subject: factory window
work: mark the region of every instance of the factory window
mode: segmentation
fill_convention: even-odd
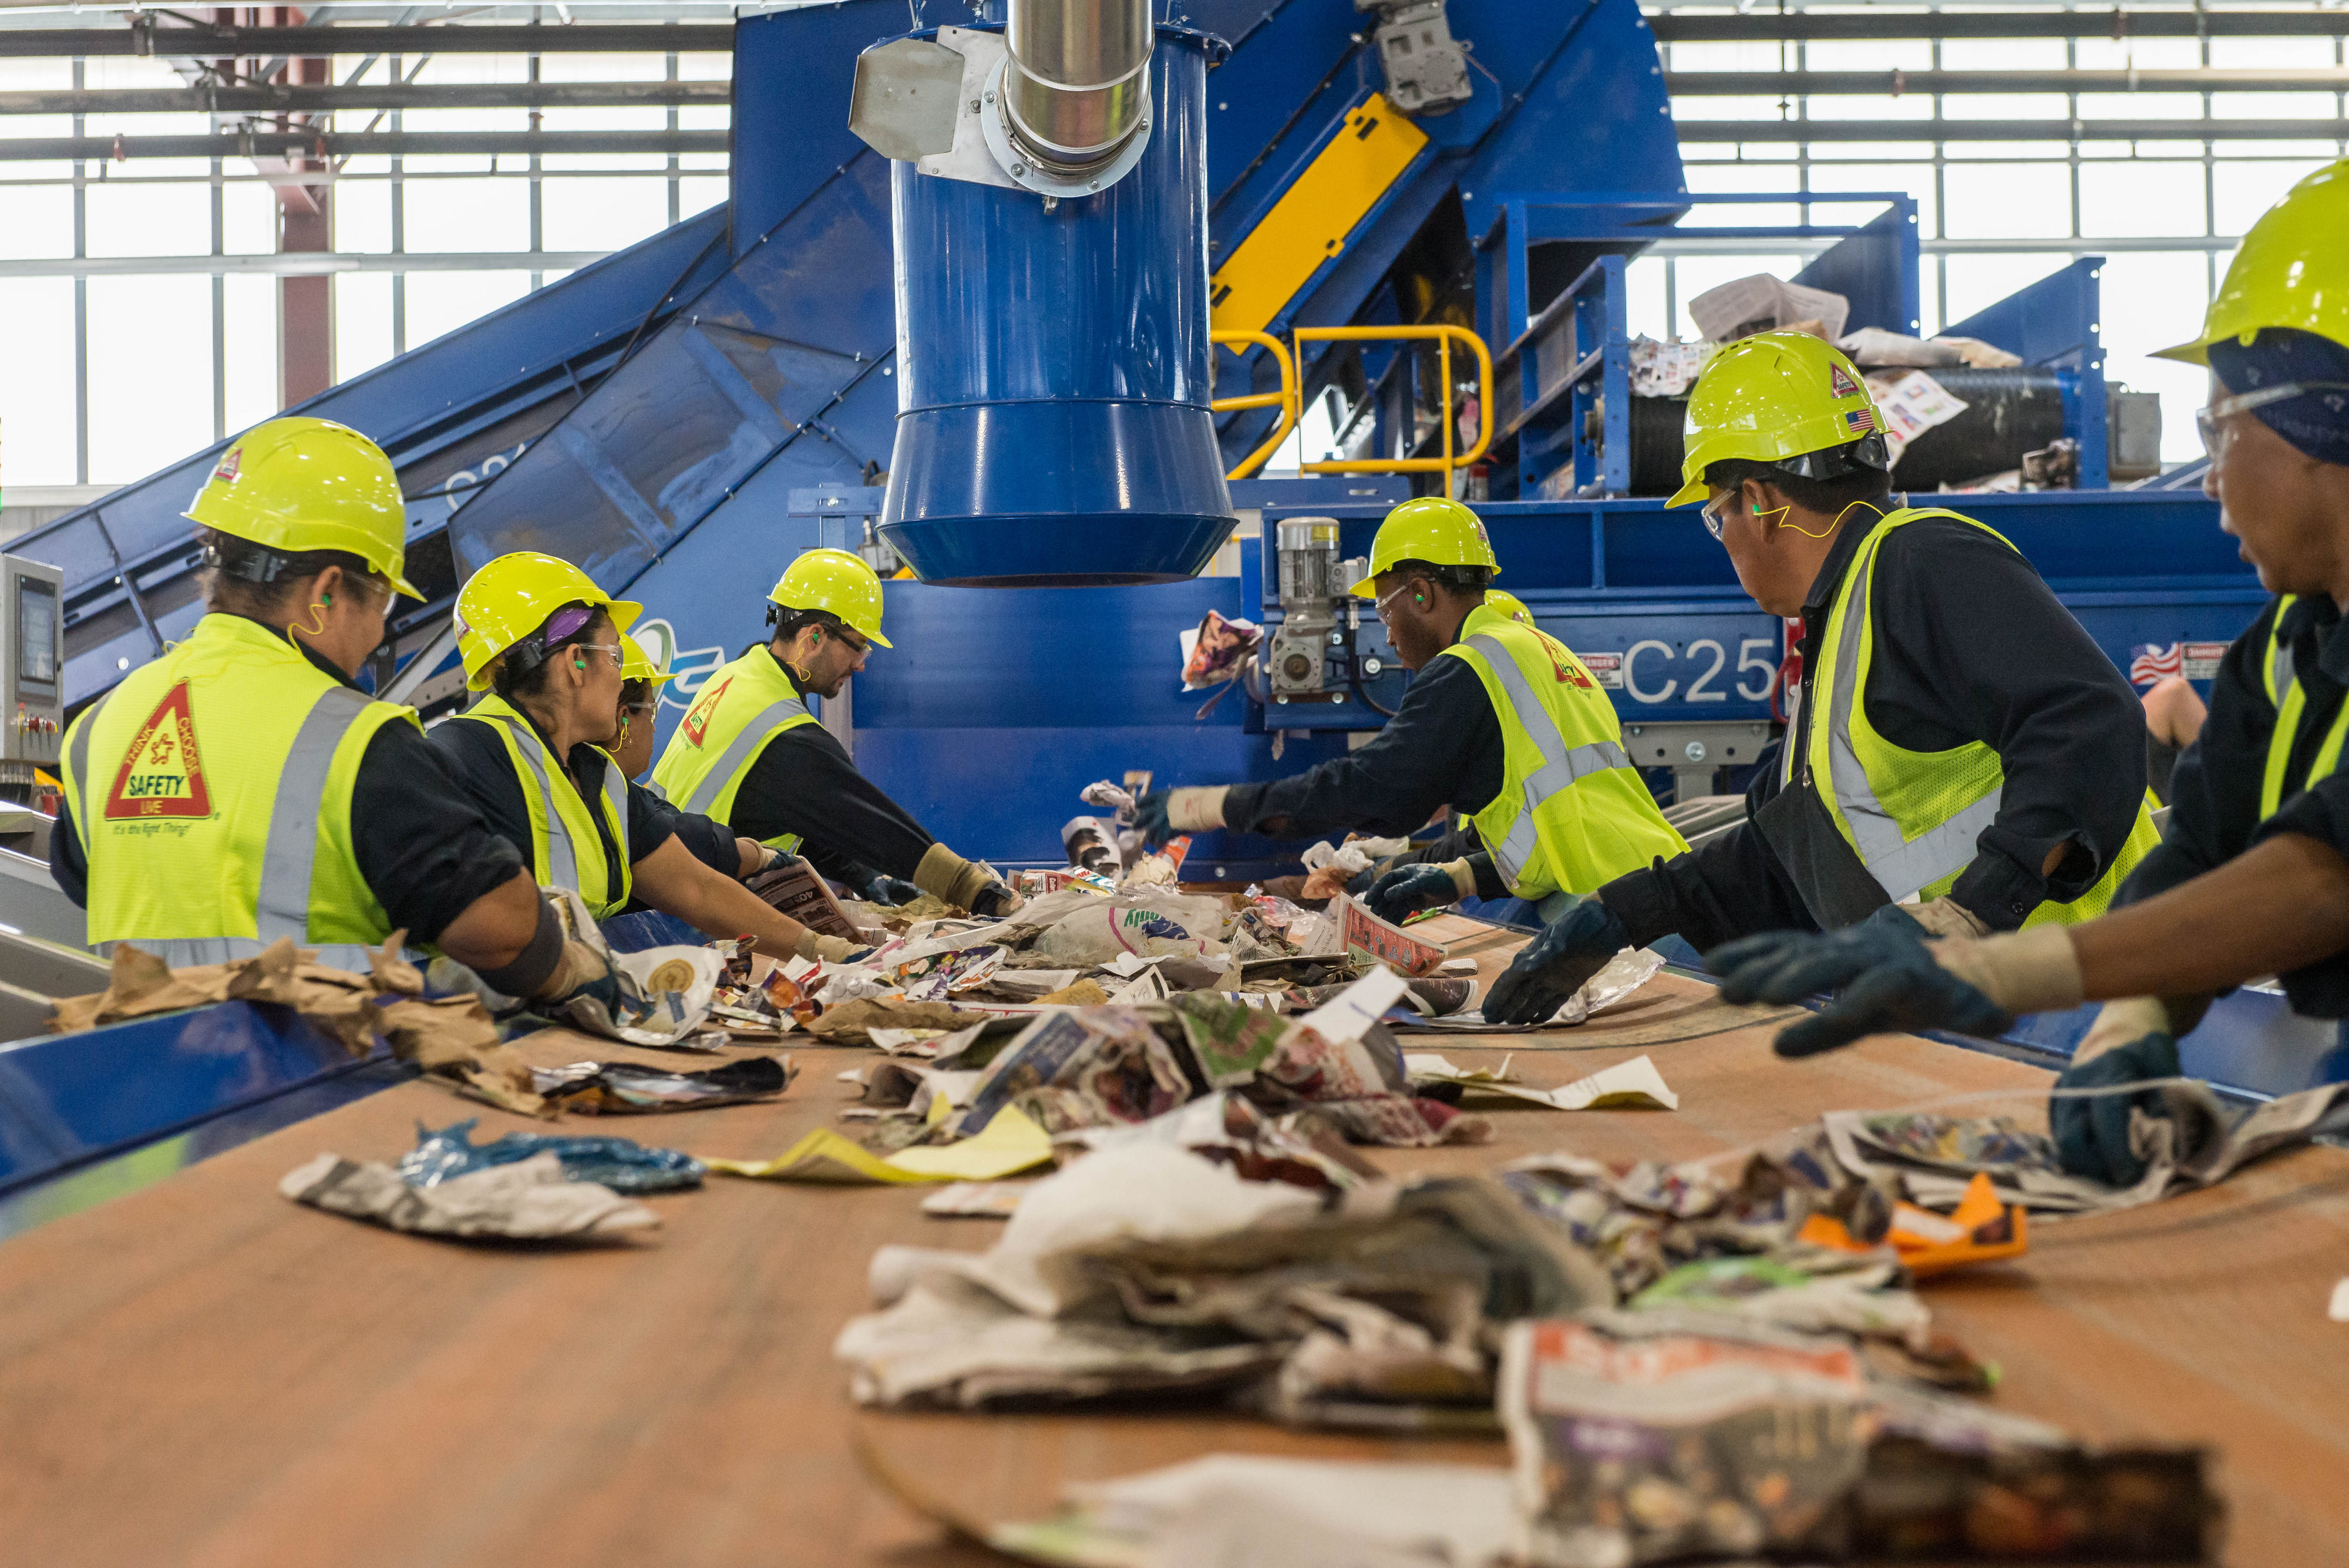
[[[731,116],[722,99],[687,104],[529,104],[531,84],[726,82],[731,56],[707,53],[342,56],[325,61],[309,81],[344,87],[417,87],[505,89],[506,102],[425,108],[338,109],[317,129],[346,133],[627,133],[650,146],[580,151],[364,153],[297,171],[256,159],[147,157],[138,142],[237,130],[247,117],[194,112],[104,113],[100,95],[120,89],[186,91],[198,81],[192,63],[159,57],[0,58],[0,92],[81,93],[83,114],[0,113],[0,319],[7,322],[9,375],[0,379],[0,489],[114,485],[143,477],[284,407],[280,277],[322,270],[331,278],[325,318],[333,381],[361,373],[727,199],[727,153],[660,147],[675,132],[724,135]],[[307,202],[321,194],[329,214],[323,236],[281,246],[284,209]],[[10,156],[9,140],[79,138],[91,154],[77,161]],[[688,3],[670,9],[676,20],[705,23],[731,14]],[[317,262],[280,255],[304,248],[326,252]]]
[[[2189,336],[2244,230],[2299,178],[2349,151],[2339,135],[2349,100],[2322,79],[2345,63],[2340,36],[2110,38],[1915,38],[1766,43],[1666,43],[1662,47],[1692,192],[1902,192],[1917,201],[1920,243],[1920,330],[1934,333],[2084,255],[2101,255],[2102,329],[2108,380],[2160,395],[2166,462],[2199,453],[2192,415],[2208,391],[2202,371],[2149,358],[2152,350]],[[1752,251],[1726,254],[1719,242],[1657,244],[1632,270],[1631,327],[1654,337],[1693,334],[1685,302],[1713,284],[1759,270],[1790,277],[1825,246],[1757,239]],[[2216,83],[2207,91],[2168,77],[2136,81],[2078,73],[2173,73],[2209,67],[2308,75],[2308,82]],[[1704,81],[1715,72],[1775,73],[1777,95],[1759,101],[1744,80]],[[1827,73],[1882,74],[1887,88],[1864,97]],[[1811,203],[1813,223],[1850,222],[1826,214],[1850,209]],[[1720,223],[1724,209],[1700,209],[1692,223]],[[1881,127],[1881,141],[1854,139],[1861,123]],[[1909,16],[1920,36],[1935,30],[1932,15]],[[1722,6],[1691,5],[1686,14],[1722,14]]]

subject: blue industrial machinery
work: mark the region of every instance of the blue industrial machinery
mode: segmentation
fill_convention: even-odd
[[[1130,135],[1144,144],[1115,179],[1063,180],[1066,196],[892,164],[900,410],[880,535],[926,582],[991,587],[1188,581],[1229,537],[1234,525],[1210,405],[1213,376],[1208,321],[1206,79],[1221,43],[1180,28],[1161,28],[1152,50],[1145,3],[1136,47],[1146,63],[1092,69],[1141,72],[1149,84]],[[966,79],[974,119],[999,95],[982,86],[975,47]],[[1012,151],[1010,167],[1026,174],[1034,153]],[[978,44],[975,29],[946,29]]]
[[[375,684],[427,707],[456,699],[447,609],[460,580],[497,553],[543,547],[647,607],[637,634],[674,653],[663,734],[718,663],[760,635],[766,587],[798,549],[836,544],[922,573],[885,588],[892,642],[823,715],[867,774],[957,849],[1010,866],[1060,861],[1058,829],[1085,783],[1147,769],[1160,784],[1270,778],[1342,753],[1401,700],[1405,682],[1375,624],[1344,602],[1282,599],[1283,521],[1335,519],[1315,581],[1367,550],[1380,515],[1420,481],[1386,476],[1223,482],[1269,434],[1279,410],[1207,407],[1278,387],[1269,351],[1209,357],[1208,330],[1287,337],[1310,327],[1473,327],[1498,351],[1486,519],[1510,588],[1609,684],[1633,752],[1659,788],[1711,789],[1768,741],[1785,630],[1744,597],[1697,518],[1640,493],[1642,402],[1630,393],[1625,265],[1664,234],[1837,240],[1799,278],[1850,298],[1850,325],[1917,329],[1917,238],[1906,196],[1835,194],[1885,209],[1857,228],[1682,226],[1691,207],[1830,198],[1687,193],[1653,41],[1634,0],[1452,0],[1404,53],[1399,0],[1188,0],[1185,31],[1138,9],[1148,56],[1089,69],[1035,31],[1045,0],[994,0],[967,26],[906,28],[901,0],[844,0],[743,19],[737,26],[731,201],[303,405],[365,431],[390,452],[409,495],[410,575],[432,598],[403,613]],[[2017,352],[2060,401],[2084,489],[1966,498],[1966,507],[2014,540],[2119,665],[2144,647],[2229,639],[2263,598],[2193,490],[2104,490],[2109,431],[2093,259],[1952,327]],[[15,549],[64,568],[67,702],[85,705],[198,616],[186,504],[217,446],[24,538]],[[26,1122],[0,1182],[25,1181],[233,1107],[294,1098],[348,1075],[249,1008],[147,1026],[165,1077],[235,1035],[276,1067],[124,1115],[140,1126]],[[1303,401],[1334,396],[1371,461],[1422,460],[1443,448],[1436,352],[1419,344],[1313,343],[1297,371]],[[1211,609],[1280,628],[1312,614],[1322,668],[1277,691],[1261,680],[1215,705],[1179,689],[1176,639]],[[2269,1091],[2304,1082],[2313,1046],[2247,994],[2189,1042],[2189,1064]],[[1195,874],[1244,881],[1285,868],[1295,847],[1212,833],[1193,846]],[[1234,533],[1243,541],[1234,575],[1192,576]],[[2039,1020],[2033,1043],[2063,1048],[2075,1023]],[[945,130],[914,109],[950,84]],[[54,1076],[21,1046],[0,1064]]]

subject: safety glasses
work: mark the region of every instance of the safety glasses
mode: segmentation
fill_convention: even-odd
[[[1374,613],[1383,621],[1387,615],[1387,605],[1394,598],[1408,591],[1411,585],[1406,583],[1374,601]]]
[[[2220,422],[2230,416],[2322,391],[2349,391],[2349,382],[2287,382],[2220,400],[2196,411],[2196,423],[2207,455],[2218,457],[2220,448]]]
[[[1705,504],[1702,511],[1702,521],[1709,534],[1717,541],[1723,540],[1723,535],[1725,508],[1739,496],[1739,491],[1732,490]]]

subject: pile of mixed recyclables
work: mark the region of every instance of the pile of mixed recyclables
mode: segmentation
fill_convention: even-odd
[[[1446,973],[1443,950],[1375,921],[1348,899],[1317,914],[1276,898],[1125,885],[1105,891],[1072,885],[1037,896],[1006,919],[931,914],[850,902],[843,912],[874,947],[854,962],[771,961],[738,950],[718,989],[710,1022],[742,1039],[802,1033],[814,1044],[875,1046],[888,1059],[863,1075],[866,1147],[881,1153],[975,1137],[1009,1106],[1054,1139],[1143,1122],[1198,1101],[1232,1123],[1286,1122],[1302,1145],[1359,1143],[1409,1147],[1489,1138],[1490,1123],[1444,1102],[1457,1090],[1415,1093],[1401,1046],[1380,1018],[1393,1008],[1424,1018],[1460,1014],[1476,992],[1472,961],[1455,961],[1470,973]],[[1346,939],[1375,927],[1375,942],[1408,941],[1433,973],[1404,978]],[[1606,981],[1605,997],[1626,995],[1660,966],[1651,955]],[[1573,1023],[1586,1016],[1597,993],[1570,1011]]]
[[[1293,1425],[1422,1438],[1506,1433],[1515,1468],[1210,1456],[1165,1470],[1071,1488],[1061,1515],[998,1527],[997,1547],[1041,1562],[1317,1565],[1520,1563],[1585,1568],[1712,1559],[2204,1562],[2220,1514],[2200,1449],[2144,1447],[2099,1450],[1982,1402],[1997,1375],[1933,1327],[1899,1233],[1931,1221],[1837,1158],[1823,1127],[1806,1128],[1772,1151],[1712,1163],[1617,1168],[1571,1156],[1537,1156],[1482,1176],[1394,1179],[1342,1169],[1262,1123],[1236,1126],[1197,1106],[1096,1137],[1092,1152],[1026,1190],[999,1242],[984,1253],[889,1246],[871,1261],[874,1310],[848,1323],[834,1345],[859,1402],[895,1409],[1081,1409],[1145,1397],[1154,1410],[1187,1403]],[[1984,1241],[2022,1220],[2002,1207]]]

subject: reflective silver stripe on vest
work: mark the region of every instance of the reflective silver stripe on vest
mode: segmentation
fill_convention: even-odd
[[[91,737],[106,707],[116,694],[110,691],[89,708],[82,716],[73,737],[71,754],[74,775],[80,781],[82,798],[72,803],[76,815],[76,826],[80,837],[86,861],[90,843],[89,827],[94,813],[92,792],[94,787],[88,767]]]
[[[2002,784],[1912,841],[1906,838],[1899,823],[1882,806],[1849,741],[1857,683],[1859,653],[1869,633],[1868,608],[1875,554],[1872,550],[1852,595],[1853,614],[1847,615],[1837,649],[1829,740],[1832,782],[1839,808],[1862,862],[1891,899],[1898,901],[1972,862],[1979,835],[1995,819],[2002,794]]]
[[[545,749],[533,727],[496,715],[481,715],[485,721],[502,725],[519,739],[523,753],[535,773],[547,824],[548,846],[548,886],[568,888],[587,896],[579,882],[575,851],[557,806]],[[605,795],[612,806],[615,846],[624,865],[629,863],[627,837],[627,781],[608,759],[605,762]],[[609,898],[612,885],[611,869],[607,867],[606,888],[596,897]],[[565,782],[576,783],[564,772]]]
[[[129,946],[156,956],[174,969],[228,963],[258,956],[271,944],[243,936],[196,939],[165,939],[134,938],[93,944],[95,951],[109,956],[119,947]],[[296,937],[296,943],[316,953],[316,961],[323,965],[362,973],[370,972],[370,949],[357,944],[334,944],[310,949]]]
[[[772,703],[742,730],[680,805],[682,810],[707,815],[715,800],[737,772],[771,737],[776,727],[794,718],[810,716],[803,701],[792,699]]]
[[[1523,867],[1540,846],[1535,813],[1545,801],[1581,779],[1610,767],[1630,768],[1630,759],[1619,742],[1607,740],[1568,748],[1553,714],[1530,688],[1506,646],[1488,634],[1475,634],[1462,640],[1481,654],[1507,695],[1522,729],[1543,761],[1523,782],[1520,812],[1499,845],[1489,846],[1504,879],[1514,888]]]
[[[2280,638],[2275,638],[2271,671],[2274,700],[2279,710],[2294,683],[2296,677],[2291,645]]]
[[[283,935],[301,943],[306,938],[316,838],[330,769],[342,740],[372,701],[364,694],[340,686],[324,690],[301,724],[283,767],[272,810],[262,867],[255,920],[259,940],[264,946]]]

